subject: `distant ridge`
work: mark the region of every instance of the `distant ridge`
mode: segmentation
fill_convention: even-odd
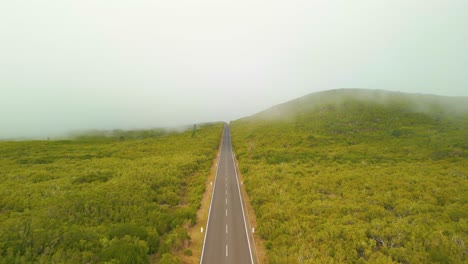
[[[303,113],[315,110],[326,105],[334,105],[343,103],[347,101],[354,101],[369,102],[386,105],[394,105],[413,112],[455,114],[468,113],[468,96],[462,96],[457,97],[449,96],[443,96],[428,94],[408,93],[380,90],[351,88],[349,89],[336,89],[312,93],[272,107],[253,115],[242,119],[268,119],[266,120],[288,118],[297,114]]]

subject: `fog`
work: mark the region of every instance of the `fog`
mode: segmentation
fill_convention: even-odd
[[[468,80],[465,73],[468,68],[468,0],[435,1],[421,0],[367,1],[255,0],[218,1],[210,0],[188,1],[61,0],[19,0],[0,2],[0,138],[56,137],[73,130],[102,129],[127,129],[177,126],[212,121],[227,121],[250,115],[274,105],[317,91],[351,87],[454,96],[468,96]]]

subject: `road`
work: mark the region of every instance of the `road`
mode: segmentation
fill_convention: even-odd
[[[225,124],[221,148],[209,212],[201,259],[200,264],[235,264],[254,263],[251,248],[251,243],[247,234],[247,227],[241,198],[237,173],[234,162],[229,125]]]

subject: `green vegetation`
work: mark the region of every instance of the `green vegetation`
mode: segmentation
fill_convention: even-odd
[[[345,91],[338,90],[315,94],[278,106],[254,116],[231,122],[233,142],[246,189],[257,217],[257,235],[264,239],[269,263],[466,263],[468,258],[468,113],[459,107],[468,105],[467,98],[448,98],[357,90]]]
[[[194,224],[205,184],[222,132],[222,124],[198,126],[196,137],[192,137],[192,131],[165,133],[161,131],[117,131],[105,135],[97,133],[79,137],[75,140],[47,141],[0,142],[0,263],[148,263],[152,254],[161,263],[180,263],[174,252],[181,251],[190,240],[185,228]]]

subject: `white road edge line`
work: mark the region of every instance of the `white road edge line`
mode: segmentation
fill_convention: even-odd
[[[231,146],[231,152],[234,168],[236,176],[236,181],[239,193],[239,195],[241,202],[241,207],[244,221],[244,225],[246,233],[249,249],[250,256],[251,260],[251,263],[254,264],[251,246],[250,242],[249,235],[247,228],[246,220],[245,217],[244,206],[241,193],[240,191],[239,180],[233,152],[232,143],[231,133],[229,133],[229,142]]]
[[[211,211],[213,200],[214,195],[216,186],[216,182],[218,178],[218,171],[220,160],[221,150],[222,152],[223,146],[224,137],[225,129],[225,125],[223,128],[223,133],[222,133],[220,151],[218,158],[218,162],[216,168],[215,180],[212,193],[211,198],[210,204],[208,217],[206,227],[205,234],[204,238],[202,251],[200,260],[200,264],[202,264],[204,254],[206,239],[208,231],[209,224]]]

